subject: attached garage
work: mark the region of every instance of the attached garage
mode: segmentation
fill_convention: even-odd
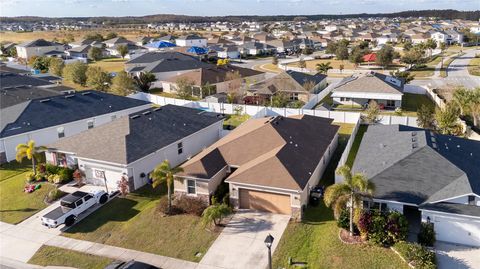
[[[442,241],[466,245],[473,246],[480,246],[480,220],[475,220],[464,218],[452,216],[453,217],[445,216],[433,215],[433,222],[437,240]]]
[[[254,190],[244,189],[240,189],[240,193],[239,198],[240,208],[245,209],[251,209],[273,213],[291,215],[291,199],[290,195],[258,191]]]

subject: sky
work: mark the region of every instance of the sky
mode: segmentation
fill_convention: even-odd
[[[174,14],[207,16],[228,15],[298,15],[321,14],[343,14],[362,13],[395,12],[408,10],[437,9],[480,10],[480,0],[0,0],[0,16],[34,16],[57,17],[114,16],[136,16],[156,14]]]

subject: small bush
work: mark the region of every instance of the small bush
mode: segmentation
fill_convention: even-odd
[[[369,239],[373,243],[384,246],[388,246],[405,239],[408,233],[408,223],[405,216],[398,212],[394,211],[386,213],[377,211],[375,212],[371,212],[364,211],[360,217],[358,224],[361,233]]]
[[[201,216],[203,212],[207,207],[207,205],[204,200],[200,199],[200,198],[183,195],[174,201],[175,207],[176,207],[183,212],[187,214],[193,214],[191,215]]]
[[[74,170],[68,168],[60,167],[58,170],[58,175],[61,179],[60,183],[63,184],[71,181],[72,179],[73,181],[73,174]]]
[[[35,174],[32,172],[28,173],[26,175],[26,181],[30,183],[31,182],[35,180]]]
[[[46,173],[50,175],[53,174],[57,174],[59,169],[60,169],[60,167],[50,164],[46,163],[48,164],[45,165]]]
[[[429,246],[433,246],[436,240],[434,228],[433,224],[429,223],[422,222],[421,224],[420,231],[418,235],[418,242],[422,245]]]
[[[45,175],[43,174],[38,173],[33,177],[35,177],[35,181],[43,181],[45,179]]]
[[[65,195],[66,193],[62,191],[57,188],[56,188],[52,190],[47,194],[46,201],[47,203],[51,203],[57,200]]]
[[[425,247],[415,243],[410,243],[403,241],[395,243],[394,248],[406,261],[414,266],[419,269],[436,269],[436,258],[435,253],[429,250]]]
[[[212,200],[215,199],[215,201],[224,201],[224,197],[229,194],[229,184],[224,182],[222,182],[217,188],[215,192],[212,197]]]
[[[47,176],[47,181],[51,183],[54,183],[56,175],[55,174],[51,174]]]
[[[338,218],[337,222],[337,226],[341,228],[346,229],[348,230],[350,226],[349,221],[349,213],[348,209],[343,209],[345,210],[342,210]]]
[[[42,163],[40,164],[36,167],[37,173],[41,174],[45,174],[46,172],[46,168],[45,164]]]
[[[371,211],[365,210],[360,215],[357,225],[361,235],[367,237],[368,239],[368,236],[369,230],[372,224],[372,215]]]

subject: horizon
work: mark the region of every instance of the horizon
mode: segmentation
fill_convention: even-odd
[[[317,0],[228,0],[180,0],[176,1],[168,0],[49,0],[33,2],[26,0],[5,0],[0,3],[0,17],[21,17],[25,16],[58,18],[85,17],[123,17],[128,16],[137,17],[153,15],[165,15],[213,17],[230,16],[298,16],[321,15],[345,15],[385,13],[393,13],[416,10],[442,10],[451,9],[461,11],[480,11],[480,1],[473,0],[400,0],[393,3],[377,0],[363,0],[359,1],[341,0],[329,0],[325,1]],[[405,9],[405,6],[411,6],[416,8]],[[221,10],[217,6],[222,6]]]

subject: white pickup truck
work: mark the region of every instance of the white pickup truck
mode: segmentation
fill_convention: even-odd
[[[103,204],[107,202],[110,196],[104,191],[98,191],[91,193],[84,192],[80,191],[76,191],[76,192],[69,194],[62,198],[60,202],[60,206],[51,211],[45,215],[41,218],[42,224],[50,228],[55,228],[62,224],[68,227],[73,225],[80,214],[84,212],[91,207],[97,204]]]

